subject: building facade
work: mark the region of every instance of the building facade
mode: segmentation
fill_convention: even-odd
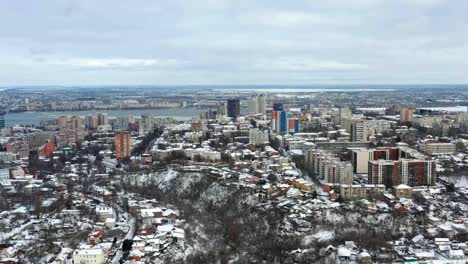
[[[412,108],[402,108],[400,112],[400,123],[404,123],[403,124],[407,123],[411,123],[413,121],[414,109]]]
[[[78,143],[83,141],[85,132],[84,131],[84,127],[83,120],[78,116],[61,116],[58,120],[59,130],[60,128],[59,137],[59,141],[60,145],[65,146]]]
[[[266,143],[264,142],[269,142],[269,134],[268,130],[262,131],[260,129],[256,128],[249,130],[249,143],[251,144],[260,145]]]
[[[288,118],[287,125],[288,123],[288,133],[290,134],[294,134],[298,132],[300,132],[299,123],[299,119],[297,118]]]
[[[73,263],[76,264],[104,264],[106,260],[105,259],[105,255],[103,250],[101,249],[77,249],[73,254]]]
[[[4,169],[0,169],[0,185],[5,186],[11,185],[10,177],[10,173],[8,168]]]
[[[351,141],[356,142],[366,142],[368,138],[368,130],[367,125],[365,120],[353,120],[351,123]]]
[[[377,160],[369,161],[368,176],[368,182],[371,184],[383,184],[388,188],[402,184],[410,186],[415,186],[434,185],[436,180],[436,163],[432,160],[408,160],[404,159],[399,161],[387,160]]]
[[[235,118],[239,116],[240,116],[240,100],[238,99],[229,99],[228,101],[227,99],[226,112],[228,117]]]
[[[257,114],[262,113],[266,113],[266,102],[265,95],[261,94],[261,95],[251,97],[249,100],[248,105],[248,109],[249,113]]]
[[[282,110],[278,110],[278,111],[272,111],[271,127],[273,131],[277,134],[286,134],[288,125],[287,122],[287,115],[286,111]]]
[[[423,143],[418,146],[419,148],[424,154],[432,156],[443,155],[448,155],[455,154],[456,152],[456,145],[453,143]]]
[[[119,160],[125,159],[130,157],[130,135],[128,131],[118,131],[120,132],[116,132],[114,142],[116,159]]]

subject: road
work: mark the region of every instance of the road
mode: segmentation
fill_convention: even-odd
[[[126,236],[125,237],[121,242],[117,244],[117,250],[118,250],[115,255],[111,262],[113,264],[118,264],[123,255],[122,248],[122,241],[126,239],[131,239],[135,236],[136,219],[132,216],[127,213],[123,213],[125,216],[126,214],[127,219],[129,219],[128,223],[129,225],[129,229]]]
[[[117,204],[118,203],[113,203],[113,210],[118,211],[120,216],[124,216],[125,219],[127,219],[127,223],[129,227],[128,231],[125,237],[121,240],[115,246],[117,249],[117,251],[110,263],[114,264],[118,264],[123,255],[122,248],[122,241],[126,239],[133,239],[136,230],[136,219],[132,216],[123,210],[124,209]],[[105,204],[105,200],[100,197],[93,194],[89,194],[90,198],[94,199],[102,203],[103,204]]]
[[[317,175],[313,174],[314,173],[309,173],[309,171],[304,169],[302,170],[303,178],[310,182],[315,184],[317,187],[321,187],[322,185],[322,184],[318,178]]]

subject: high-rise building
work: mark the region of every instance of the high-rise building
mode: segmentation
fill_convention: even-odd
[[[93,114],[87,114],[85,118],[85,127],[88,129],[96,129],[99,125],[99,117],[97,115]]]
[[[223,116],[227,114],[226,111],[227,105],[226,107],[227,103],[220,103],[222,104],[218,105],[217,109],[217,113],[218,115],[222,115]]]
[[[393,160],[395,161],[400,159],[400,149],[397,147],[377,147],[376,149],[372,150],[370,150],[369,156],[369,160],[377,160],[381,159],[386,160]]]
[[[351,160],[355,173],[368,174],[368,165],[369,161],[376,161],[380,160],[387,161],[412,160],[424,160],[428,158],[421,153],[414,149],[405,148],[401,147],[378,147],[374,149],[362,148],[347,148],[351,153]]]
[[[364,120],[353,120],[351,124],[351,141],[356,142],[364,142],[368,141],[367,138],[368,137],[366,121]]]
[[[369,184],[384,184],[387,188],[391,188],[391,187],[399,184],[398,178],[399,172],[395,170],[395,161],[387,160],[377,160],[375,161],[369,161],[368,166],[369,166],[368,171],[368,180]]]
[[[283,104],[278,102],[276,103],[274,103],[273,106],[273,111],[279,111],[283,110]]]
[[[119,160],[125,159],[130,157],[130,133],[127,131],[118,131],[117,133],[116,131],[114,142],[116,159]]]
[[[265,113],[266,111],[266,104],[265,97],[262,93],[262,95],[254,96],[249,99],[248,105],[248,109],[249,113],[253,113],[256,114],[261,113]]]
[[[293,134],[299,132],[299,119],[297,118],[288,118],[288,132],[289,134]]]
[[[278,110],[280,111],[274,111],[272,112],[271,127],[273,131],[278,134],[283,134],[287,133],[288,124],[287,123],[287,115],[286,111],[282,110]]]
[[[240,116],[240,100],[238,99],[228,99],[227,102],[226,110],[227,114],[228,117],[235,118],[239,116]]]
[[[376,149],[358,148],[348,148],[351,153],[351,161],[353,165],[354,171],[355,173],[366,174],[368,173],[368,162],[377,160],[398,161],[400,158],[400,149],[397,147],[377,147]]]
[[[43,145],[49,141],[53,136],[53,133],[49,131],[39,131],[41,132],[37,132],[29,134],[27,137],[29,148],[36,148]]]
[[[200,114],[200,118],[203,119],[216,119],[218,112],[219,111],[215,110],[209,109],[207,112],[203,113]]]
[[[139,134],[142,135],[146,134],[150,132],[153,132],[157,125],[157,121],[153,116],[143,115],[142,116],[138,123]]]
[[[5,123],[4,114],[6,113],[1,113],[0,116],[0,129],[6,128],[5,127]]]
[[[414,120],[413,119],[414,109],[412,108],[401,108],[400,115],[400,122],[405,124],[410,123]]]
[[[256,96],[252,97],[251,97],[248,102],[248,112],[251,113],[255,114],[258,113],[258,101]]]
[[[370,184],[383,184],[388,188],[401,184],[405,184],[411,186],[434,185],[436,180],[436,165],[434,160],[408,160],[404,159],[399,161],[387,160],[379,160],[369,161],[368,176],[368,180]]]
[[[336,184],[352,184],[353,174],[353,165],[349,162],[342,162],[338,157],[331,153],[320,149],[314,149],[312,145],[311,147],[306,150],[304,158],[306,167],[316,174],[326,182]]]
[[[60,130],[59,137],[59,141],[60,145],[67,145],[83,141],[84,137],[84,125],[82,119],[78,116],[62,116],[58,118],[58,123]]]
[[[38,149],[39,155],[39,156],[43,157],[47,157],[49,158],[53,156],[53,152],[55,151],[55,147],[54,142],[49,140],[49,141]]]
[[[262,94],[258,96],[258,112],[261,113],[266,113],[266,99],[265,95]]]
[[[345,106],[347,107],[340,107],[339,111],[339,115],[340,121],[341,123],[341,120],[346,119],[351,119],[352,114],[353,114],[349,108],[349,107]]]
[[[351,160],[353,167],[353,171],[354,173],[363,174],[367,174],[368,172],[368,163],[370,156],[370,150],[365,148],[350,148],[351,156]]]
[[[346,130],[347,132],[351,133],[351,126],[354,119],[353,118],[352,112],[350,108],[348,107],[342,107],[340,108],[339,109],[338,116],[336,117],[335,115],[334,119],[334,123],[337,124],[339,124],[341,128]]]
[[[99,125],[105,125],[109,124],[108,117],[107,113],[99,113],[98,116],[99,121]]]
[[[131,123],[131,117],[129,116],[118,116],[115,120],[112,125],[114,130],[128,130],[129,128],[129,123]]]

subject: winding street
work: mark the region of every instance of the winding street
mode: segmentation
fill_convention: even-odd
[[[126,219],[130,219],[127,222],[129,226],[129,229],[124,239],[119,242],[118,242],[116,246],[118,251],[116,253],[114,257],[110,263],[114,264],[118,264],[123,255],[122,248],[122,244],[123,240],[127,239],[131,239],[134,237],[135,233],[136,223],[136,219],[132,216],[125,212],[120,208],[119,207],[119,212],[123,213],[122,214],[122,215],[126,215]]]

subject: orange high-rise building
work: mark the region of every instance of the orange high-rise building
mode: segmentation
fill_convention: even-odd
[[[39,156],[48,157],[46,158],[51,158],[53,155],[54,150],[55,152],[55,145],[53,141],[49,141],[44,145],[43,145],[39,152]]]
[[[114,144],[115,148],[116,160],[120,160],[131,157],[130,156],[130,135],[128,131],[118,131],[120,132],[116,132],[115,137]]]

